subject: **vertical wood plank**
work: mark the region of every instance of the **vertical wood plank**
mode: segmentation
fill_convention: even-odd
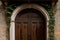
[[[23,32],[22,34],[23,36],[23,40],[27,40],[27,32],[28,34],[27,29],[28,25],[24,23],[23,24],[22,28]]]
[[[21,28],[20,30],[21,24],[19,22],[19,40],[20,40],[20,32]]]
[[[36,24],[34,23],[32,23],[32,33],[31,37],[32,35],[32,40],[36,40]]]
[[[20,40],[20,32],[19,34],[20,30],[20,24],[18,23],[16,23],[16,31],[15,29],[16,33],[16,40]]]

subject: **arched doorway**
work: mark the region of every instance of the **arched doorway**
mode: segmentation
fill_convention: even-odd
[[[19,7],[16,8],[13,12],[12,16],[11,16],[11,26],[10,26],[10,40],[20,40],[21,39],[21,40],[25,40],[26,39],[26,40],[35,40],[35,37],[36,37],[36,40],[40,40],[41,39],[41,40],[48,40],[49,37],[48,37],[48,24],[49,24],[49,16],[48,16],[48,12],[42,7],[38,5],[35,4],[24,4],[19,6]],[[38,28],[38,27],[41,27],[41,29]],[[26,11],[25,9],[27,9]],[[19,24],[21,24],[21,26]],[[22,29],[21,27],[23,27]],[[20,34],[23,34],[23,35]],[[24,20],[24,19],[26,19]],[[41,26],[40,25],[41,24]],[[42,30],[44,30],[42,31]],[[31,35],[29,36],[29,35]],[[27,37],[29,37],[27,38]],[[34,11],[33,10],[34,10]],[[17,26],[18,26],[18,27]],[[42,26],[42,27],[41,26]],[[16,27],[17,27],[17,28]],[[31,28],[30,27],[31,27]],[[30,28],[30,29],[29,28]],[[24,30],[23,29],[24,29]],[[29,29],[29,30],[28,30]],[[22,30],[22,31],[21,31]],[[23,36],[23,37],[22,36]],[[44,38],[44,39],[43,39]]]
[[[34,9],[27,9],[23,10],[23,11],[18,13],[15,19],[15,40],[46,40],[46,19],[42,14],[42,13]]]

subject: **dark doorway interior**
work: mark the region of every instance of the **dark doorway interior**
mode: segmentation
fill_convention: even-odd
[[[25,9],[18,13],[15,19],[15,40],[46,40],[46,19],[43,15],[42,13],[35,9],[31,9],[33,8],[29,9],[28,8],[26,9]]]

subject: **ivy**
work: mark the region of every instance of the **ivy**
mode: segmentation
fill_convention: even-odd
[[[54,31],[55,19],[53,11],[53,9],[49,4],[45,4],[41,3],[40,5],[44,7],[48,12],[50,17],[49,24],[49,36],[50,40],[54,40]],[[14,9],[18,6],[20,5],[14,5],[16,4],[8,6],[7,5],[6,10],[7,21],[7,25],[10,26],[10,22],[12,13]]]
[[[51,10],[47,12],[49,12],[50,19],[49,24],[49,32],[50,34],[49,33],[50,39],[50,40],[54,40],[54,31],[55,19],[53,11],[53,9],[49,9]]]
[[[14,9],[18,6],[14,5],[11,5],[6,7],[6,12],[5,14],[7,17],[6,21],[7,19],[7,25],[10,26],[11,17],[13,10],[16,10]]]
[[[53,11],[53,8],[48,4],[42,4],[43,7],[48,11],[50,19],[49,22],[49,36],[50,40],[54,40],[54,29],[55,23],[55,19]]]

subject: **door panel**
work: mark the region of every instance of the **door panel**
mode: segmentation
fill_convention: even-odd
[[[35,23],[30,24],[32,25],[32,33],[31,37],[32,35],[32,40],[37,40],[36,37],[36,28],[37,24]]]
[[[15,35],[16,39],[17,40],[46,40],[46,28],[44,22],[43,17],[35,13],[31,13],[33,12],[29,13],[25,13],[21,15],[19,15],[17,16],[15,22],[16,20],[15,24],[16,26],[15,25],[16,37]]]
[[[20,30],[21,26],[20,28],[21,24],[20,23],[16,23],[16,28],[15,26],[16,30],[14,31],[16,31],[15,35],[16,33],[16,40],[20,40],[20,35],[21,37],[20,32],[21,34]]]
[[[27,29],[28,25],[27,23],[23,23],[22,26],[22,40],[27,40],[28,28]]]

